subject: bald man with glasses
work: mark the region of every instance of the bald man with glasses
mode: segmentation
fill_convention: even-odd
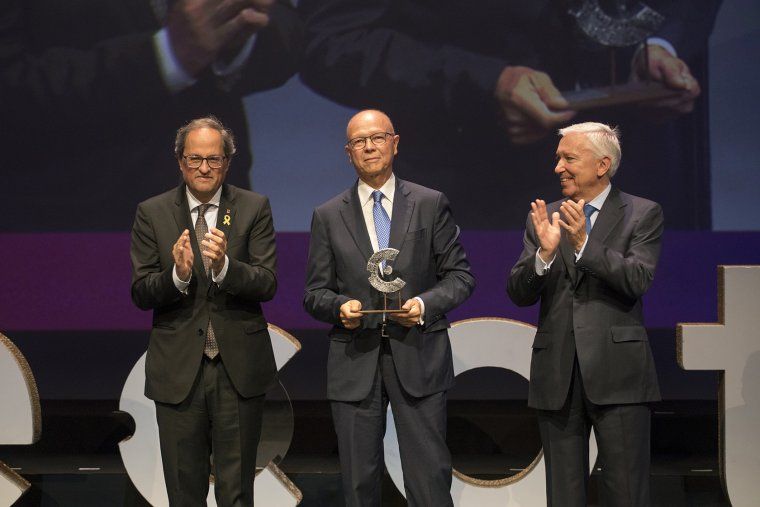
[[[390,403],[396,424],[408,506],[453,506],[450,491],[452,476],[451,455],[446,444],[446,391],[453,385],[454,377],[446,314],[467,299],[476,285],[446,196],[439,192],[395,177],[392,170],[400,139],[387,115],[374,109],[358,112],[348,123],[345,152],[358,177],[354,185],[313,211],[304,306],[314,318],[331,324],[327,370],[327,390],[338,440],[344,494],[346,506],[380,506],[386,412]],[[364,314],[360,311],[384,308],[384,298],[368,281],[367,262],[374,252],[389,247],[398,250],[398,256],[385,266],[407,283],[390,298],[402,302],[400,314]]]

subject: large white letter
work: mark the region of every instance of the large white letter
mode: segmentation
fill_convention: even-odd
[[[452,348],[455,375],[480,367],[497,367],[513,371],[528,379],[529,375],[532,346],[536,328],[523,322],[500,318],[480,318],[455,322],[449,332]],[[546,505],[545,482],[545,469],[543,465],[543,453],[539,452],[531,464],[524,470],[509,478],[489,481],[474,479],[454,470],[451,492],[454,504],[463,507],[525,507]],[[384,446],[386,466],[397,488],[404,494],[403,478],[396,431],[392,413],[389,408],[387,416],[387,426]],[[595,463],[597,455],[596,441],[592,433],[589,445],[589,463]]]
[[[686,370],[719,370],[720,379],[719,398],[719,418],[720,436],[719,441],[720,473],[723,486],[733,506],[756,506],[760,496],[760,266],[718,266],[718,324],[679,324],[677,328],[677,354],[679,365]]]
[[[35,380],[28,363],[17,347],[4,335],[0,333],[0,445],[7,444],[17,445],[34,443],[39,440],[41,432],[41,414],[39,396]],[[2,462],[0,462],[0,506],[10,506],[27,491],[31,484]]]
[[[162,465],[154,402],[144,396],[145,374],[145,354],[143,354],[133,368],[125,383],[120,400],[120,409],[130,414],[135,422],[135,434],[119,443],[121,456],[130,479],[143,497],[155,507],[169,507]],[[270,507],[290,507],[298,505],[303,498],[300,491],[275,464],[271,462],[255,476],[254,504]],[[270,324],[269,330],[278,371],[301,349],[301,345],[296,338],[280,328]],[[207,506],[216,507],[213,486],[209,490]]]

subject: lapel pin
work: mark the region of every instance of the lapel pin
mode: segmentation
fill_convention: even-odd
[[[225,214],[225,215],[223,218],[223,225],[231,226],[231,218],[229,214]],[[229,213],[229,209],[227,212]]]

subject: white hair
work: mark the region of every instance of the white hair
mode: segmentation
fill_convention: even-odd
[[[618,127],[611,127],[605,124],[594,122],[583,122],[559,129],[558,134],[562,136],[573,133],[580,133],[585,135],[592,145],[596,154],[601,157],[608,156],[611,161],[611,165],[607,174],[610,178],[614,176],[617,171],[621,157],[621,149],[619,139],[620,135]]]

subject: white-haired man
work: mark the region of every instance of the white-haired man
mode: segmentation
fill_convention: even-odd
[[[509,278],[506,289],[512,301],[523,307],[540,301],[539,327],[533,344],[528,405],[536,409],[546,464],[548,505],[585,506],[589,470],[588,453],[589,431],[594,428],[602,469],[601,480],[604,505],[649,506],[650,416],[649,402],[660,400],[656,371],[643,322],[641,298],[651,284],[659,256],[663,222],[662,208],[652,201],[626,194],[610,185],[622,157],[617,131],[601,123],[580,123],[560,130],[556,169],[564,199],[548,204],[539,198],[532,202],[524,239],[524,249]]]

